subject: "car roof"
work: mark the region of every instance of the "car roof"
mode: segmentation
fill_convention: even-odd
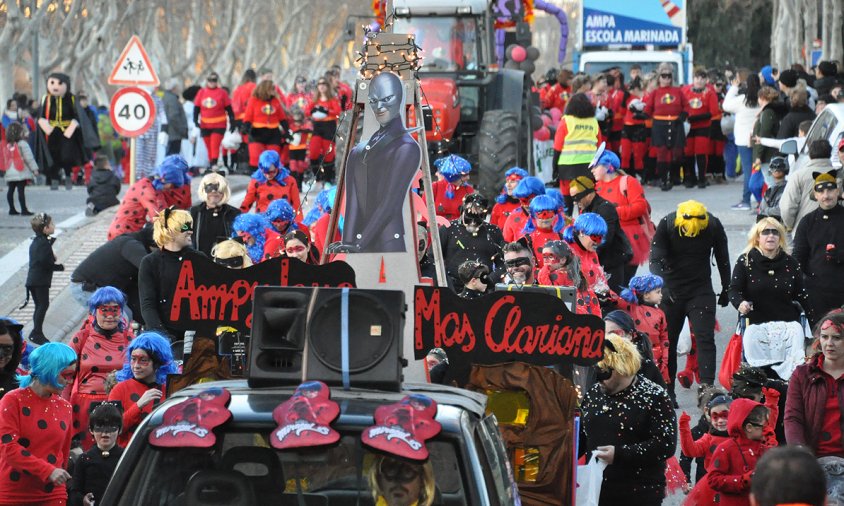
[[[485,416],[487,397],[483,394],[456,387],[427,383],[406,382],[402,384],[402,392],[397,392],[352,388],[346,391],[341,387],[331,387],[331,399],[341,404],[345,401],[359,401],[364,406],[371,406],[373,411],[376,406],[398,402],[409,394],[422,394],[431,397],[440,406],[451,406],[465,410],[480,418]],[[277,398],[292,396],[298,385],[279,386],[254,388],[248,386],[246,379],[237,379],[195,384],[179,391],[172,395],[173,399],[185,398],[196,395],[209,387],[224,388],[232,395],[232,405],[234,405],[237,397],[245,398],[251,406],[264,406],[263,400],[278,403]]]

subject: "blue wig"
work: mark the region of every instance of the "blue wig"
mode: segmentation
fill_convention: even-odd
[[[165,158],[157,169],[157,178],[153,181],[153,185],[156,190],[162,190],[165,184],[172,184],[176,187],[180,187],[191,182],[190,178],[187,174],[189,167],[187,161],[180,155],[170,155]]]
[[[513,192],[513,197],[520,199],[530,198],[539,195],[544,195],[546,192],[544,184],[539,178],[532,176],[527,176],[519,182]]]
[[[461,157],[456,155],[449,155],[435,161],[434,165],[448,183],[445,194],[448,199],[453,199],[455,195],[453,183],[457,181],[464,176],[471,172],[471,165],[468,161]]]
[[[134,377],[131,367],[131,355],[134,350],[142,350],[146,352],[152,360],[156,375],[156,382],[160,385],[164,385],[168,374],[178,374],[178,366],[174,363],[170,341],[160,333],[153,331],[145,331],[137,336],[129,345],[126,352],[123,368],[115,374],[118,381],[124,381]]]
[[[284,187],[287,184],[285,180],[289,174],[289,170],[282,164],[278,153],[272,150],[267,150],[262,152],[259,158],[258,170],[254,171],[251,177],[261,184],[268,182],[266,173],[273,168],[279,169],[274,180]]]
[[[595,213],[585,213],[578,216],[573,225],[566,227],[563,233],[563,239],[569,243],[573,243],[575,239],[575,232],[582,233],[586,235],[596,235],[605,236],[607,232],[607,225],[605,220],[599,215]]]
[[[629,283],[629,288],[623,289],[620,295],[624,300],[633,304],[638,304],[642,302],[642,296],[648,292],[664,287],[664,281],[662,277],[657,275],[649,274],[648,275],[634,276]]]
[[[330,213],[333,206],[336,195],[336,186],[330,187],[332,188],[322,190],[316,197],[314,205],[306,215],[303,221],[303,224],[309,227],[315,223],[325,214]]]
[[[246,248],[251,260],[256,264],[262,261],[265,241],[265,231],[272,226],[262,214],[245,213],[237,216],[234,221],[232,227],[233,228],[232,237],[238,237],[240,232],[246,232],[255,239],[255,243],[251,246],[247,245]]]
[[[608,173],[614,173],[619,170],[620,166],[620,159],[616,154],[609,150],[605,150],[600,156],[594,165],[602,165],[606,167]]]
[[[536,196],[531,202],[529,207],[530,213],[527,221],[521,232],[525,234],[530,234],[536,230],[534,221],[537,214],[544,211],[554,211],[557,216],[552,228],[556,233],[561,231],[566,220],[561,214],[558,207],[558,203],[555,198],[547,194]]]
[[[59,375],[66,368],[78,360],[76,353],[71,347],[63,343],[51,342],[37,347],[29,356],[30,374],[25,376],[17,376],[20,388],[25,388],[31,385],[32,381],[37,379],[41,383],[61,390],[66,386],[59,383]]]
[[[508,179],[516,175],[520,180],[528,176],[528,172],[526,170],[519,167],[513,167],[505,172],[505,179]],[[506,202],[508,196],[506,190],[506,183],[502,187],[501,193],[495,198],[496,202],[502,204]]]
[[[281,199],[277,199],[271,202],[264,213],[264,217],[270,222],[278,220],[282,220],[289,223],[293,221],[295,217],[295,212],[291,205],[287,200],[288,199]]]
[[[557,200],[558,205],[557,210],[564,213],[568,210],[562,193],[558,188],[546,188],[546,194],[552,197]]]
[[[93,293],[89,300],[89,313],[93,315],[96,311],[97,307],[101,305],[115,303],[120,306],[121,314],[119,326],[122,331],[126,325],[122,316],[125,314],[127,300],[123,292],[116,288],[111,286],[106,286],[98,289]]]

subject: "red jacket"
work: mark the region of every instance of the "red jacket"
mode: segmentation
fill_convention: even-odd
[[[668,371],[667,367],[668,359],[669,340],[667,330],[667,320],[663,311],[657,307],[644,304],[632,304],[618,296],[613,296],[613,300],[619,308],[627,312],[634,319],[636,330],[647,334],[652,346],[654,361],[664,378],[668,381]]]
[[[271,180],[264,183],[260,183],[255,179],[250,180],[245,197],[240,207],[241,212],[245,213],[250,211],[253,203],[256,203],[256,210],[259,214],[265,212],[270,203],[274,200],[281,198],[286,198],[297,213],[300,213],[300,197],[296,181],[292,176],[288,176],[284,179],[285,185],[283,185],[274,180]]]
[[[108,401],[120,401],[124,411],[123,416],[123,428],[121,433],[118,437],[118,445],[122,447],[126,447],[140,422],[159,404],[151,401],[141,408],[137,406],[137,402],[146,391],[153,388],[159,388],[163,393],[159,403],[164,402],[166,393],[165,389],[157,384],[147,385],[133,378],[119,382],[111,391],[108,397]]]
[[[558,108],[560,112],[564,112],[567,102],[571,95],[571,88],[568,86],[562,86],[558,83],[557,83],[550,87],[544,87],[540,89],[540,103],[544,109]]]
[[[640,265],[648,261],[650,246],[650,240],[645,234],[640,221],[651,207],[645,197],[643,188],[635,177],[621,175],[608,182],[600,181],[596,182],[595,187],[596,193],[616,206],[621,228],[629,240],[633,251],[633,257],[630,264]],[[626,181],[626,188],[623,186]]]
[[[784,421],[786,442],[790,445],[804,445],[816,451],[824,422],[826,401],[829,394],[829,389],[826,375],[821,368],[822,355],[818,355],[809,362],[797,367],[789,380],[788,394],[786,400]],[[842,418],[844,421],[844,381],[837,381],[837,396]]]
[[[445,217],[449,222],[460,217],[460,207],[465,196],[475,192],[474,188],[470,185],[466,184],[454,189],[454,197],[448,198],[446,194],[447,188],[449,184],[446,180],[437,180],[432,185],[432,191],[434,199],[434,204],[436,215]]]

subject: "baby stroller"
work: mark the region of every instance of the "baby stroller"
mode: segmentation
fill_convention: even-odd
[[[811,342],[812,335],[805,312],[798,302],[794,302],[795,306],[799,309],[800,316],[799,321],[776,321],[753,325],[747,325],[745,316],[739,318],[739,327],[742,338],[742,355],[743,361],[754,367],[762,367],[771,378],[774,374],[780,379],[787,381],[797,366],[805,363],[806,349]]]

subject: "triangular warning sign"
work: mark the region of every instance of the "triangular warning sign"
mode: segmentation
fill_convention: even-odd
[[[149,58],[140,40],[137,35],[133,35],[122,52],[108,79],[108,84],[113,85],[118,85],[137,86],[141,85],[158,86],[160,82],[158,77],[152,66]]]

